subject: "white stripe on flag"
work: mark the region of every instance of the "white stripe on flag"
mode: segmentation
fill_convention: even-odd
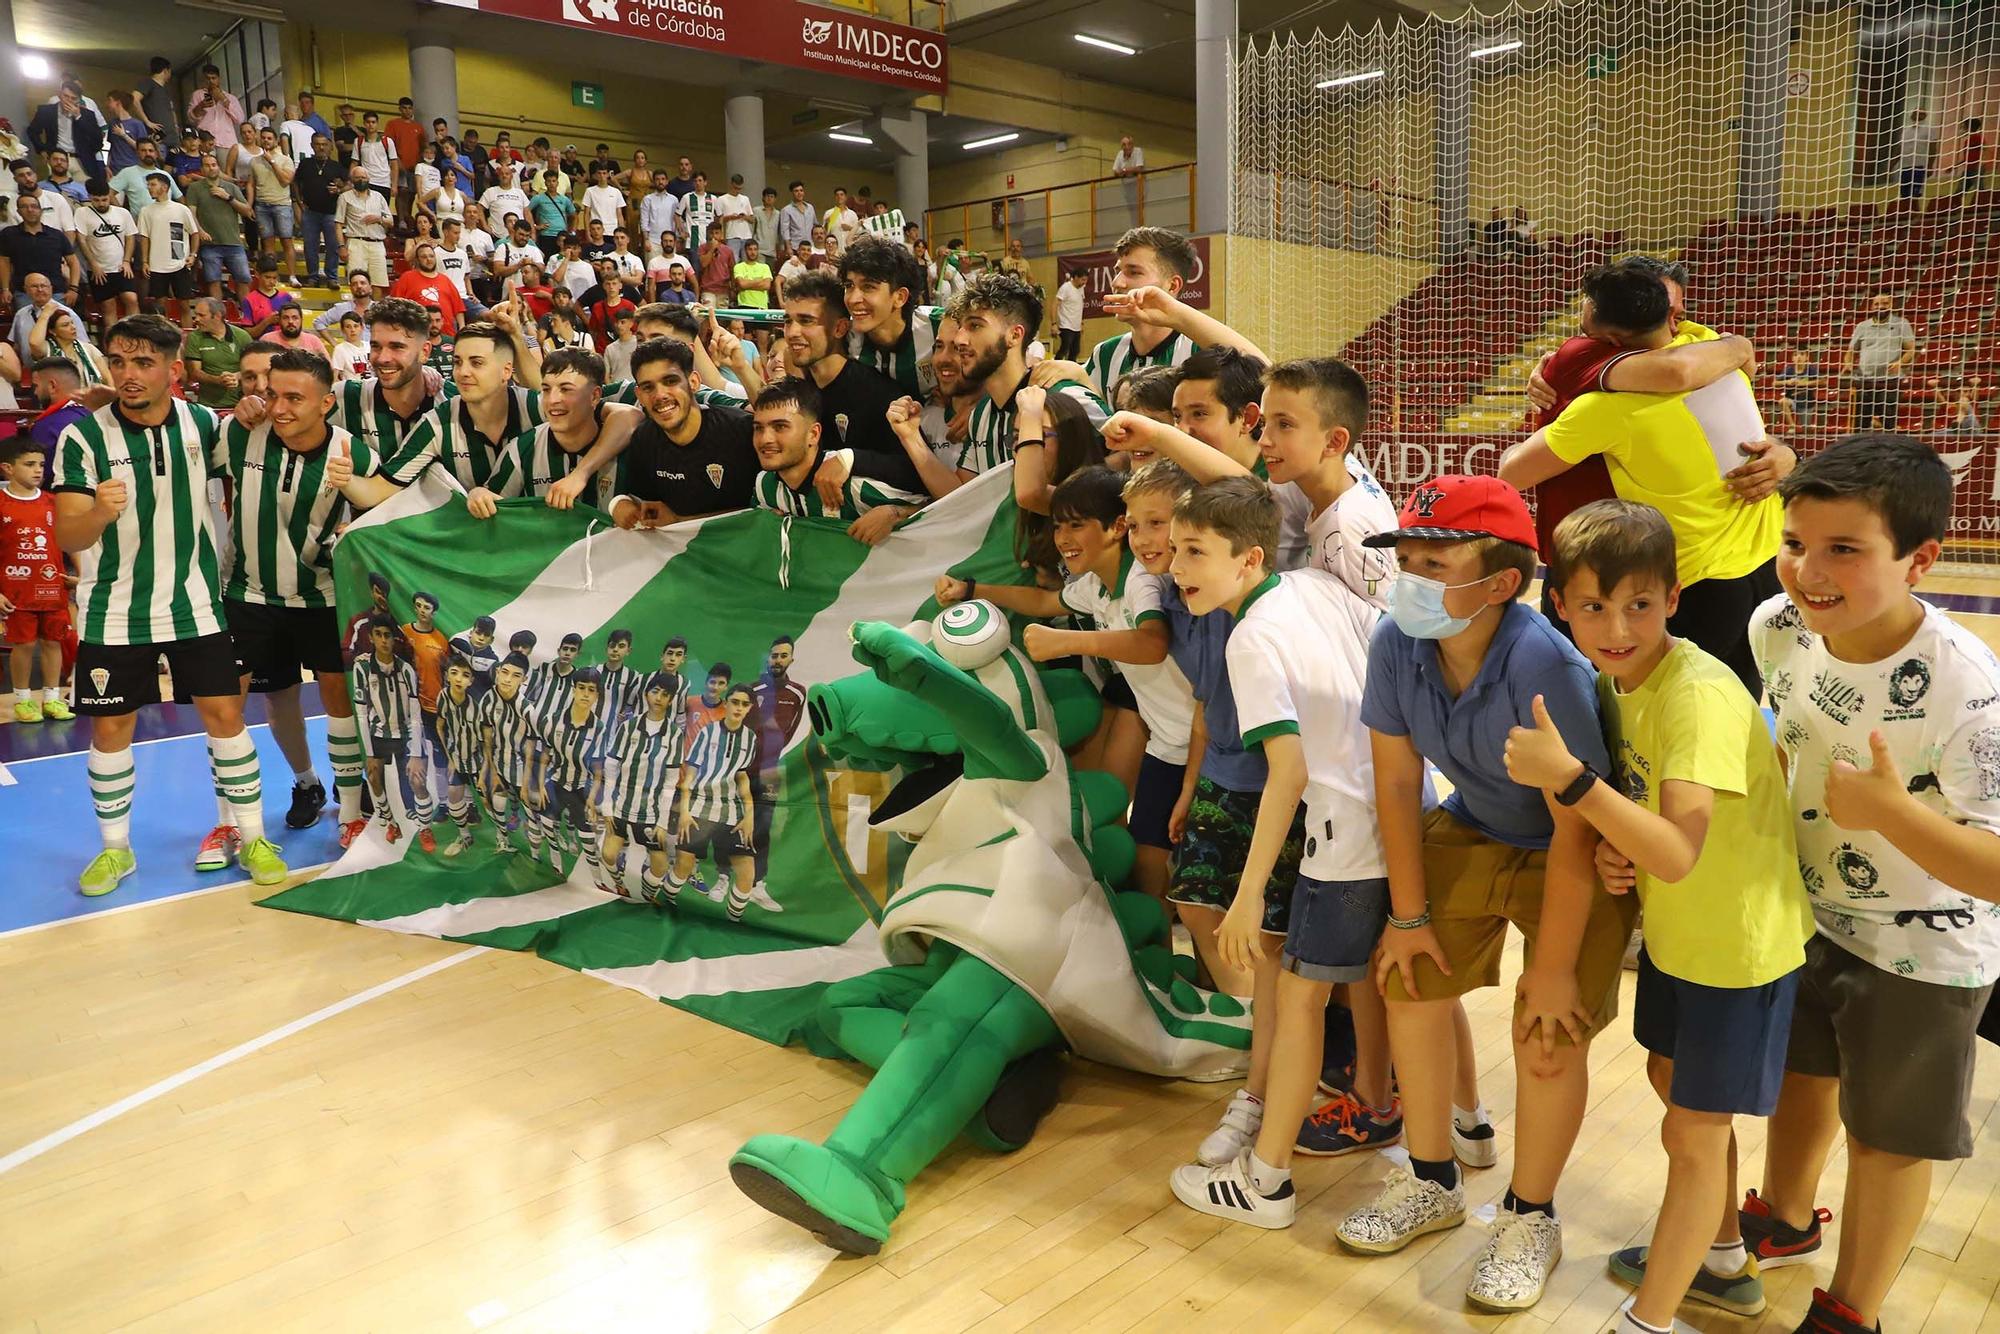
[[[650,532],[627,531],[602,523],[556,556],[519,597],[491,612],[505,637],[523,630],[534,632],[537,642],[531,662],[554,661],[562,635],[573,632],[589,641],[599,630],[623,617],[626,606],[677,556],[683,553],[707,520],[689,520]]]
[[[363,920],[360,924],[412,935],[461,937],[554,919],[615,901],[604,892],[565,883],[543,890],[506,897],[484,897],[457,904],[448,904],[388,919]]]
[[[665,1001],[697,996],[761,991],[843,981],[885,966],[886,961],[873,922],[866,921],[842,944],[675,961],[663,960],[652,964],[618,968],[584,970],[587,974]]]
[[[463,503],[463,493],[454,480],[446,477],[439,468],[428,468],[416,483],[399,491],[389,499],[353,519],[342,534],[423,514],[451,503]]]

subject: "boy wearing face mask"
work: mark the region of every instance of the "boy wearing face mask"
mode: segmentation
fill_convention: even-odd
[[[1562,1249],[1553,1196],[1586,1108],[1588,1041],[1616,1012],[1618,982],[1635,904],[1600,892],[1593,864],[1596,837],[1572,804],[1581,792],[1545,793],[1510,780],[1503,755],[1511,728],[1535,725],[1534,699],[1540,697],[1591,776],[1609,766],[1591,665],[1540,613],[1518,600],[1534,572],[1538,548],[1532,518],[1519,491],[1495,478],[1445,475],[1419,485],[1400,511],[1398,529],[1363,540],[1370,547],[1394,546],[1399,573],[1389,586],[1389,612],[1372,637],[1361,718],[1370,731],[1376,805],[1391,894],[1390,915],[1377,958],[1412,1167],[1392,1171],[1377,1198],[1348,1215],[1335,1234],[1346,1248],[1366,1254],[1394,1253],[1419,1236],[1464,1222],[1464,1190],[1450,1142],[1454,1000],[1474,989],[1495,984],[1510,922],[1526,936],[1525,969],[1515,989],[1516,1141],[1511,1180],[1490,1240],[1472,1272],[1467,1300],[1488,1310],[1522,1310],[1537,1302]],[[1454,789],[1440,807],[1424,810],[1425,760],[1437,765]]]

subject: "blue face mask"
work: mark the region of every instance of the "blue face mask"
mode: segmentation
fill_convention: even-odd
[[[1454,617],[1445,609],[1444,601],[1447,590],[1484,583],[1483,579],[1456,585],[1448,585],[1404,571],[1399,574],[1390,584],[1389,612],[1399,628],[1412,638],[1436,640],[1451,637],[1465,630],[1480,612],[1467,617]]]

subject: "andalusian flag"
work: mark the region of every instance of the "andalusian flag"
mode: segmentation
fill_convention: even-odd
[[[335,549],[338,601],[343,621],[370,608],[370,575],[387,579],[390,614],[406,626],[418,592],[436,598],[438,628],[456,638],[483,615],[496,620],[495,654],[523,629],[536,635],[533,663],[551,662],[566,633],[583,637],[580,665],[603,664],[609,632],[628,628],[635,642],[627,664],[643,675],[658,668],[662,644],[677,635],[688,643],[688,699],[696,702],[716,664],[728,663],[735,682],[754,684],[764,675],[774,638],[796,639],[789,680],[800,687],[853,675],[848,629],[858,619],[902,624],[936,610],[931,594],[937,576],[948,571],[990,583],[1019,582],[1009,467],[983,475],[915,515],[873,549],[847,537],[843,523],[753,511],[688,522],[660,532],[622,532],[595,510],[552,511],[537,500],[505,501],[491,522],[468,517],[461,495],[435,472],[352,525]],[[781,751],[764,889],[776,911],[755,900],[740,924],[728,921],[724,904],[689,890],[671,912],[593,888],[591,869],[578,863],[565,879],[544,860],[497,852],[490,813],[473,827],[474,845],[457,858],[442,855],[455,832],[438,793],[437,853],[420,850],[412,824],[391,844],[376,825],[321,877],[264,901],[267,906],[492,947],[527,950],[774,1042],[818,1038],[809,1021],[822,987],[884,965],[874,927],[907,853],[907,844],[868,828],[868,817],[894,776],[835,768],[801,719]],[[716,872],[706,856],[698,872],[712,884]],[[638,848],[626,882],[638,886]]]

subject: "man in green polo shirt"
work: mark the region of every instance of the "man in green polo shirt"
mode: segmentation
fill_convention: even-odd
[[[183,349],[183,359],[188,379],[198,387],[198,401],[204,406],[219,410],[234,407],[241,395],[237,380],[242,353],[254,341],[246,329],[229,324],[224,317],[225,305],[215,297],[201,297],[192,304],[194,327],[187,333]]]

